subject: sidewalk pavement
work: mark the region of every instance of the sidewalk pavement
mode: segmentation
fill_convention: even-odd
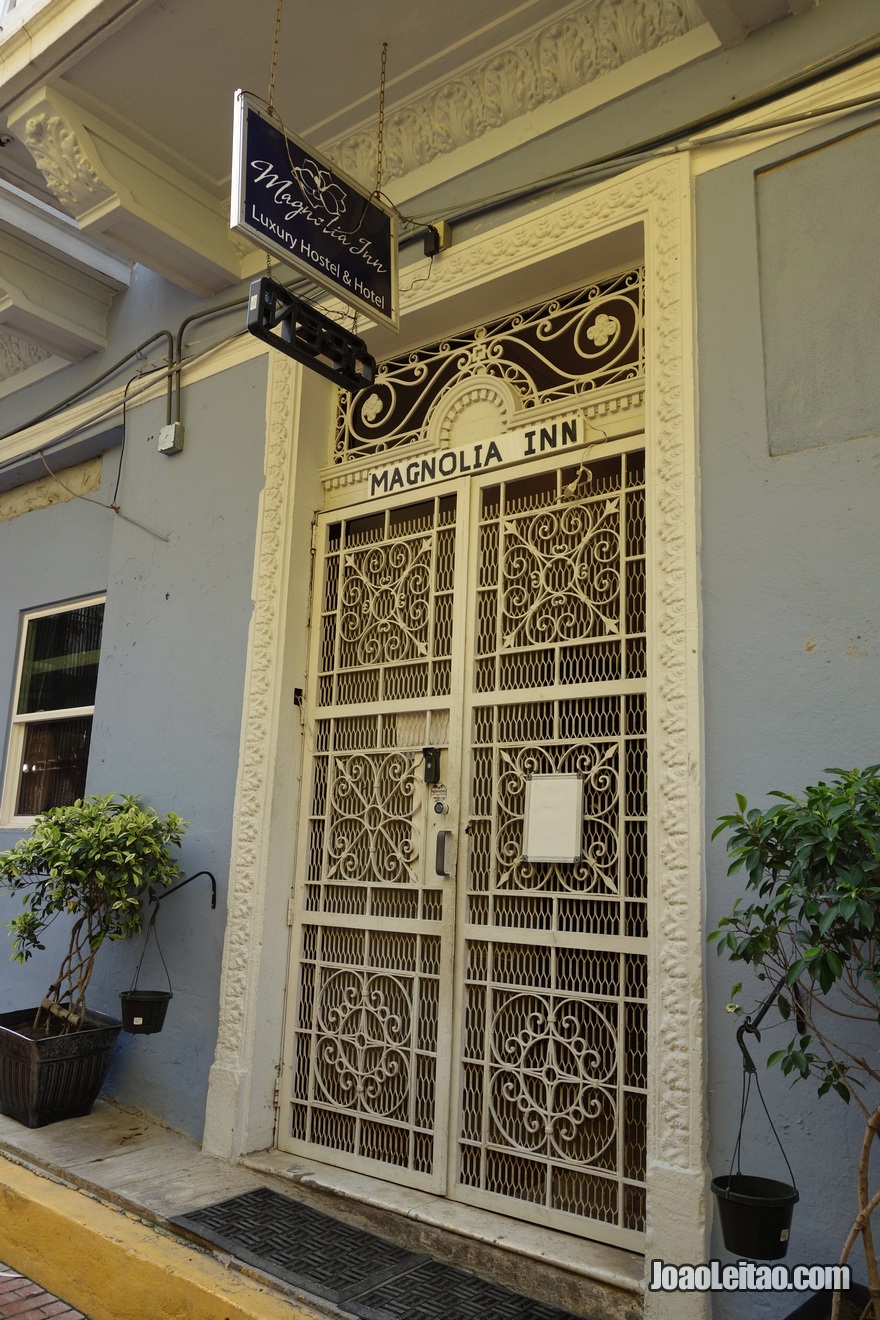
[[[24,1276],[19,1274],[0,1261],[0,1320],[88,1320],[81,1312],[74,1309]]]
[[[0,1260],[43,1293],[40,1308],[27,1311],[27,1297],[0,1309],[0,1317],[74,1320],[79,1314],[91,1320],[314,1320],[341,1319],[340,1312],[317,1299],[308,1298],[278,1281],[264,1278],[220,1252],[209,1251],[170,1230],[166,1219],[183,1210],[216,1202],[267,1182],[266,1178],[204,1155],[194,1143],[99,1099],[89,1116],[33,1130],[0,1115]]]

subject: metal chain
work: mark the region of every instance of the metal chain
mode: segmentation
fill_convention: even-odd
[[[377,165],[375,195],[381,194],[384,134],[386,71],[388,42],[384,42],[382,48],[380,84],[377,153]]]
[[[270,67],[270,76],[267,103],[267,108],[270,115],[274,115],[274,100],[277,62],[280,34],[282,7],[283,0],[276,0],[276,10],[272,53]]]

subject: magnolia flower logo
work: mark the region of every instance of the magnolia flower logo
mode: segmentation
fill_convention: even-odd
[[[333,220],[341,217],[346,208],[345,194],[343,188],[332,180],[332,175],[307,157],[302,165],[294,168],[294,174],[301,189],[311,207],[323,209]]]

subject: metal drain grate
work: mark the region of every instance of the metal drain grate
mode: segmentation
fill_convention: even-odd
[[[462,1271],[406,1250],[264,1187],[173,1218],[170,1222],[263,1272],[329,1301],[363,1320],[498,1320],[577,1320],[569,1313],[528,1299]]]

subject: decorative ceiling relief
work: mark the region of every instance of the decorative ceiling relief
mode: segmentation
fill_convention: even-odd
[[[8,334],[0,334],[0,382],[4,382],[49,358],[50,354],[16,335]]]
[[[43,113],[27,119],[23,139],[52,192],[59,202],[75,216],[110,197],[113,193],[100,180],[95,170],[87,159],[74,132],[59,116]]]
[[[386,118],[383,157],[386,184],[517,118],[598,79],[642,55],[684,35],[706,22],[694,0],[633,0],[625,5],[616,0],[591,0],[574,6],[566,16],[532,32],[519,42],[467,70],[426,97],[396,110]],[[368,186],[375,179],[376,131],[372,126],[344,137],[329,146],[329,153],[338,165]]]
[[[205,187],[195,171],[180,169],[167,153],[157,155],[152,141],[135,140],[115,110],[61,78],[50,85],[36,88],[9,109],[8,130],[26,146],[55,199],[77,221],[82,234],[93,232],[103,246],[131,261],[141,263],[182,287],[201,295],[212,293],[241,278],[242,254],[230,242],[226,203]]]

